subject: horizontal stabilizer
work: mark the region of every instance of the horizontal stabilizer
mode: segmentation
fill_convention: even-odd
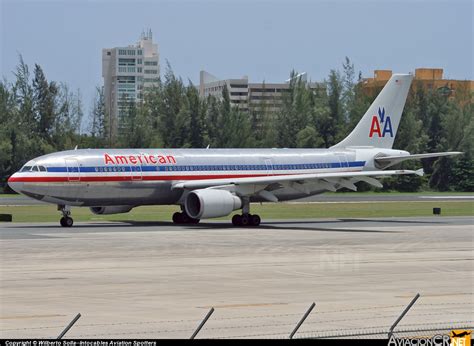
[[[399,163],[406,160],[415,160],[419,159],[439,157],[446,156],[459,155],[463,152],[439,152],[437,153],[414,154],[412,155],[390,156],[376,157],[375,161],[377,168],[384,169],[390,167]]]

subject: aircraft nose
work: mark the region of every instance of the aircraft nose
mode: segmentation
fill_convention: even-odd
[[[8,184],[12,190],[13,190],[18,193],[22,193],[21,192],[23,186],[23,183],[19,181],[18,180],[18,175],[19,174],[15,173],[8,179]]]

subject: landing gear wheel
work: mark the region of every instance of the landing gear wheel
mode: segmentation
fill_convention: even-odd
[[[200,219],[198,219],[192,218],[184,212],[175,212],[172,218],[174,223],[177,224],[198,224],[200,221]]]
[[[259,226],[261,222],[261,220],[260,216],[255,214],[256,215],[250,215],[250,224],[253,226]]]
[[[172,217],[173,222],[176,224],[180,224],[181,222],[181,213],[177,212],[175,212]]]
[[[256,227],[260,225],[261,221],[261,220],[260,216],[255,214],[255,215],[250,214],[238,215],[239,214],[232,216],[232,224],[235,226],[244,226],[242,227],[252,226]]]
[[[71,211],[70,206],[66,205],[58,205],[58,210],[61,211],[62,215],[62,218],[60,219],[60,223],[62,227],[72,227],[73,225],[73,219],[69,216],[71,215]]]
[[[73,219],[70,217],[63,217],[60,219],[60,223],[62,227],[72,227],[73,225]]]
[[[245,227],[249,225],[250,223],[250,216],[246,214],[245,214],[241,216],[241,225]]]
[[[241,222],[242,216],[237,214],[232,217],[232,224],[235,226],[241,226]]]

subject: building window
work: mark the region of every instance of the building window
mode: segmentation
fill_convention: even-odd
[[[145,74],[156,74],[159,72],[156,70],[146,70],[145,68]]]
[[[157,66],[158,62],[157,64],[157,61],[145,61],[145,65],[148,66]]]
[[[143,52],[140,48],[137,52],[137,55],[143,55]]]
[[[137,64],[141,65],[142,63],[142,59],[140,58],[138,59],[137,60]]]
[[[128,50],[128,55],[132,55],[132,56],[136,55],[136,51],[134,50]]]
[[[119,58],[119,66],[135,66],[135,59],[133,58]]]
[[[119,49],[119,55],[127,55],[127,50],[121,49]]]
[[[142,68],[141,67],[137,67],[137,71],[138,73],[142,73]]]
[[[107,56],[111,56],[111,52],[109,51],[107,51]]]

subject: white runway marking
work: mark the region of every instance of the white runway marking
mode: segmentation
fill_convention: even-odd
[[[474,195],[472,196],[421,196],[418,198],[427,199],[474,199]]]

